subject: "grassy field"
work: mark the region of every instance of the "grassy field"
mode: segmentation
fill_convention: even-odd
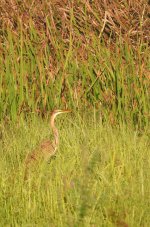
[[[150,51],[149,44],[149,2],[145,0],[124,1],[120,0],[108,1],[90,1],[86,0],[70,1],[62,0],[32,1],[11,0],[9,4],[5,1],[1,1],[0,6],[0,155],[0,226],[53,226],[58,227],[62,226],[87,227],[107,226],[134,227],[139,226],[148,227],[150,222],[149,212],[150,202],[150,144],[149,140],[150,134],[149,128],[150,110],[150,60],[149,55]],[[57,122],[60,133],[60,146],[56,155],[49,163],[44,163],[39,166],[38,170],[32,173],[28,181],[24,181],[24,174],[25,170],[24,161],[26,156],[42,139],[52,137],[52,133],[48,121],[51,110],[68,108],[72,109],[72,113],[66,116],[60,116]]]
[[[56,155],[49,163],[44,163],[38,171],[25,183],[23,179],[24,173],[24,159],[27,153],[37,146],[35,145],[44,138],[52,138],[51,132],[48,122],[42,119],[34,117],[27,122],[23,120],[16,125],[9,125],[6,130],[2,128],[2,136],[0,150],[1,154],[0,165],[0,181],[1,186],[0,197],[0,225],[3,226],[102,226],[141,226],[148,227],[150,222],[149,212],[150,190],[150,159],[149,155],[150,149],[150,143],[148,139],[148,131],[142,132],[129,128],[124,125],[114,128],[107,124],[102,123],[100,115],[92,110],[88,115],[82,116],[77,112],[72,113],[68,118],[61,115],[57,121],[57,125],[60,130],[60,146]]]

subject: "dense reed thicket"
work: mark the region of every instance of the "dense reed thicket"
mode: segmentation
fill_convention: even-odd
[[[149,152],[150,144],[148,127],[150,108],[150,76],[149,41],[150,13],[149,0],[71,0],[47,0],[43,1],[37,0],[0,0],[0,152],[1,156],[0,163],[0,226],[84,226],[88,227],[101,226],[149,226],[150,220],[149,212],[150,186],[150,159]],[[28,180],[24,182],[25,158],[28,153],[35,149],[44,138],[52,140],[50,128],[46,117],[53,108],[73,108],[72,114],[56,120],[59,131],[60,144],[55,158],[50,160],[49,164],[45,162],[39,164],[36,171],[31,174]]]
[[[53,108],[60,107],[68,107],[81,109],[94,106],[101,113],[103,120],[108,120],[114,124],[117,119],[143,126],[148,124],[149,105],[149,82],[150,78],[148,73],[150,65],[148,56],[149,52],[149,36],[148,32],[149,20],[149,6],[148,1],[144,0],[136,1],[97,1],[68,1],[64,0],[60,1],[56,0],[50,1],[23,1],[13,0],[9,2],[1,0],[0,5],[0,115],[0,119],[9,118],[15,120],[17,116],[35,112],[44,115]]]

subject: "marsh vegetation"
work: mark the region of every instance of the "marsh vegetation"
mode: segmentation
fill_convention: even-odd
[[[76,113],[69,117],[58,120],[57,125],[60,129],[60,146],[55,158],[51,159],[50,163],[45,163],[32,175],[28,181],[24,181],[24,167],[23,163],[27,153],[33,149],[43,138],[51,136],[47,121],[45,121],[35,118],[27,122],[22,121],[16,126],[12,125],[5,129],[1,143],[0,179],[1,183],[0,202],[1,203],[0,222],[1,226],[6,226],[11,223],[14,226],[30,226],[34,225],[43,226],[49,225],[54,226],[113,226],[114,224],[120,226],[148,226],[150,220],[149,215],[150,183],[149,179],[150,175],[149,140],[147,132],[140,134],[137,130],[129,129],[124,125],[117,128],[113,128],[109,125],[105,125],[95,119],[94,113],[90,113],[85,117],[79,115]]]
[[[149,115],[150,111],[150,80],[149,71],[150,67],[149,52],[149,4],[147,0],[133,1],[74,1],[57,0],[51,1],[22,1],[14,0],[9,2],[1,0],[0,7],[0,153],[0,181],[1,185],[0,198],[0,226],[116,226],[148,226],[150,222],[149,216],[150,186],[150,159],[149,155],[150,147]],[[52,138],[52,132],[49,126],[50,110],[72,108],[72,115],[58,119],[57,123],[60,133],[60,144],[56,157],[51,159],[49,163],[45,162],[35,171],[27,182],[24,181],[24,162],[26,155],[38,145],[44,138]]]

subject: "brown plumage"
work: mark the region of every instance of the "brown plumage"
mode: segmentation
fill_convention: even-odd
[[[25,160],[25,179],[27,179],[30,168],[32,168],[34,166],[38,166],[38,165],[42,160],[46,161],[50,160],[50,158],[54,155],[55,155],[57,149],[59,144],[59,137],[58,130],[55,126],[55,120],[56,116],[62,113],[68,113],[72,111],[70,110],[54,110],[51,115],[50,121],[50,125],[53,131],[54,136],[54,140],[51,142],[50,140],[46,140],[42,142],[39,146],[30,153],[27,156]]]

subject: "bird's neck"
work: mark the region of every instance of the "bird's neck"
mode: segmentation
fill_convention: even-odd
[[[54,143],[56,147],[58,146],[59,142],[59,136],[57,128],[55,126],[55,116],[52,115],[51,118],[51,123],[50,121],[53,132],[54,136]]]
[[[53,128],[54,138],[54,142],[57,147],[59,143],[59,136],[57,128],[55,128],[57,127]]]

